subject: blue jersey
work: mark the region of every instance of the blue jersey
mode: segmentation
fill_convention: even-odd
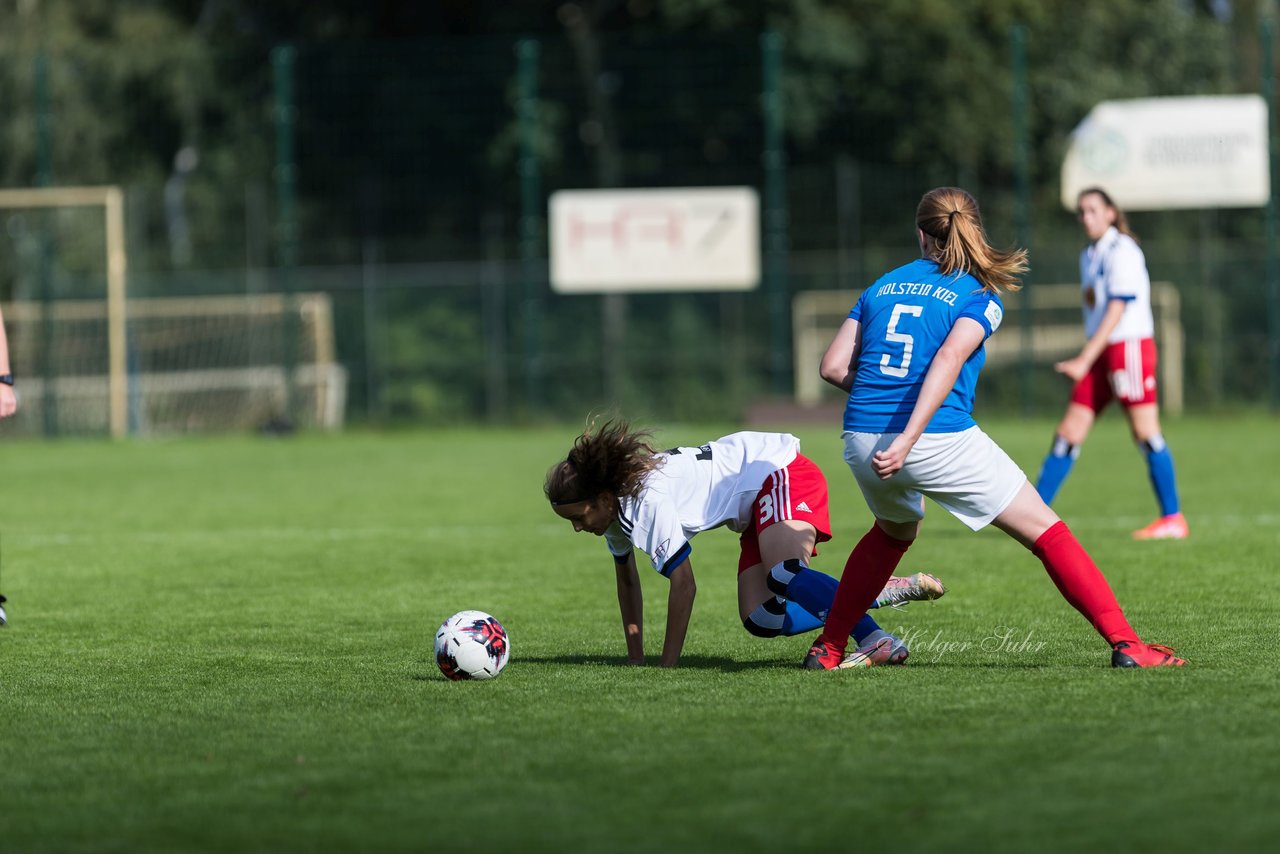
[[[1000,325],[1004,310],[997,294],[986,290],[973,275],[942,275],[935,261],[920,259],[887,273],[863,292],[848,317],[860,323],[861,347],[844,419],[845,431],[877,433],[899,432],[906,427],[932,360],[959,318],[969,318],[979,323],[989,337]],[[959,432],[975,425],[972,414],[976,381],[985,359],[985,348],[980,344],[964,365],[953,388],[924,430],[929,433]]]

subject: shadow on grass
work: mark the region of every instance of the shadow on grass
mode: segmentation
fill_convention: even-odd
[[[691,654],[681,656],[679,663],[680,669],[694,669],[717,670],[725,672],[737,672],[762,669],[782,669],[798,667],[799,663],[776,659],[772,660],[738,660],[729,658]],[[522,663],[565,665],[579,665],[618,668],[629,668],[633,666],[621,659],[610,657],[583,655],[527,656],[521,658]],[[658,668],[656,656],[649,659],[645,667]]]
[[[1045,670],[1067,665],[1056,665],[1040,663],[1015,663],[986,661],[980,662],[970,662],[950,660],[941,660],[935,661],[924,660],[908,662],[907,668],[920,670],[924,669],[937,670]]]
[[[784,670],[799,669],[799,662],[779,660],[738,660],[720,657],[693,655],[681,656],[678,668],[682,670],[699,669],[731,673],[758,670]],[[561,665],[619,669],[632,669],[632,665],[621,659],[585,654],[571,655],[533,656],[523,654],[519,660],[520,667],[547,665]],[[412,678],[416,681],[438,680],[440,674],[436,672],[414,674]],[[642,669],[660,669],[654,656]]]
[[[922,660],[912,660],[902,667],[876,667],[877,671],[885,670],[908,672],[912,670],[929,672],[950,671],[997,671],[1022,672],[1033,671],[1110,669],[1101,665],[1077,663],[1020,662],[1002,661],[967,661],[954,659]],[[799,663],[791,660],[738,660],[720,657],[689,655],[681,658],[678,670],[712,670],[727,673],[774,670],[779,671],[800,671]],[[521,668],[545,665],[560,665],[616,669],[627,669],[633,667],[623,660],[606,657],[581,654],[579,655],[521,656],[519,663]],[[440,672],[433,671],[411,675],[414,681],[434,681],[440,679]],[[661,669],[654,658],[641,669]]]

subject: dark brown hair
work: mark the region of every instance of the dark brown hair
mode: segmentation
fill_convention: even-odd
[[[1114,212],[1115,216],[1114,224],[1118,231],[1130,237],[1137,243],[1138,237],[1131,229],[1128,223],[1126,214],[1113,200],[1107,192],[1099,187],[1090,187],[1081,191],[1077,196],[1077,213],[1079,209],[1079,204],[1086,195],[1098,195],[1104,204]]]
[[[1028,269],[1026,249],[1003,251],[991,246],[985,234],[977,202],[966,190],[953,187],[934,188],[923,196],[917,208],[916,226],[934,241],[928,257],[938,264],[942,274],[971,274],[989,291],[1017,291],[1021,286],[1017,277]]]
[[[651,435],[648,431],[632,431],[629,424],[622,420],[609,420],[598,426],[592,421],[575,441],[565,460],[556,464],[547,472],[543,493],[554,506],[594,499],[605,492],[616,497],[635,496],[639,491],[646,475],[663,462],[649,443]]]

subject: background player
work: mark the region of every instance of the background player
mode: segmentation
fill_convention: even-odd
[[[745,629],[761,638],[798,634],[819,628],[836,592],[837,580],[807,567],[818,542],[830,540],[827,485],[820,468],[799,453],[799,440],[791,434],[739,432],[702,445],[656,452],[649,443],[649,434],[612,421],[579,435],[565,460],[550,468],[543,488],[555,512],[578,530],[604,537],[616,564],[617,590],[630,662],[643,664],[642,596],[635,559],[635,547],[648,554],[655,569],[671,582],[661,665],[677,665],[697,591],[690,559],[694,534],[724,525],[741,534],[738,579],[739,610]],[[865,613],[849,624],[861,652],[851,656],[849,666],[904,662],[908,653],[905,643],[884,631]],[[932,575],[918,574],[906,579],[890,579],[868,607],[941,597],[945,589]]]
[[[916,230],[922,258],[888,273],[863,292],[825,354],[820,368],[824,379],[850,393],[844,420],[845,457],[877,521],[850,554],[824,629],[805,660],[805,668],[831,669],[842,664],[849,628],[872,601],[919,532],[924,496],[931,497],[974,531],[993,523],[1034,552],[1068,602],[1078,609],[1113,648],[1112,665],[1127,667],[1185,663],[1165,647],[1143,644],[1128,623],[1105,578],[1065,524],[1046,505],[1014,462],[977,425],[971,416],[976,382],[985,358],[984,340],[998,328],[1004,314],[999,292],[1019,288],[1017,276],[1026,269],[1026,250],[1003,252],[989,246],[975,199],[959,188],[939,188],[926,193],[917,207]]]
[[[0,418],[8,417],[14,414],[17,408],[17,400],[13,387],[13,379],[10,367],[7,340],[2,312],[0,315]],[[0,627],[7,626],[7,614],[2,606],[8,600],[0,593]]]
[[[7,336],[5,331],[3,314],[0,312],[0,418],[10,417],[17,411],[17,399],[13,388],[14,382],[10,366]]]
[[[1055,364],[1055,369],[1076,383],[1035,487],[1046,503],[1051,503],[1068,475],[1097,416],[1113,398],[1118,399],[1128,418],[1131,433],[1145,457],[1162,517],[1133,533],[1136,539],[1184,539],[1189,531],[1180,509],[1173,458],[1163,438],[1159,424],[1155,373],[1157,360],[1150,296],[1150,280],[1143,253],[1129,228],[1124,213],[1101,188],[1089,188],[1078,195],[1077,213],[1089,242],[1080,257],[1084,322],[1087,342],[1077,357]]]

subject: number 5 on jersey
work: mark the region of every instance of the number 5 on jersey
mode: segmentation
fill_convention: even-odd
[[[882,356],[880,364],[881,372],[891,377],[902,378],[907,376],[912,356],[914,341],[913,337],[909,334],[897,331],[897,325],[901,316],[907,314],[918,317],[923,313],[923,306],[902,304],[895,304],[885,335],[887,341],[902,344],[904,349],[901,364],[897,366],[891,365],[891,356],[887,353]]]

